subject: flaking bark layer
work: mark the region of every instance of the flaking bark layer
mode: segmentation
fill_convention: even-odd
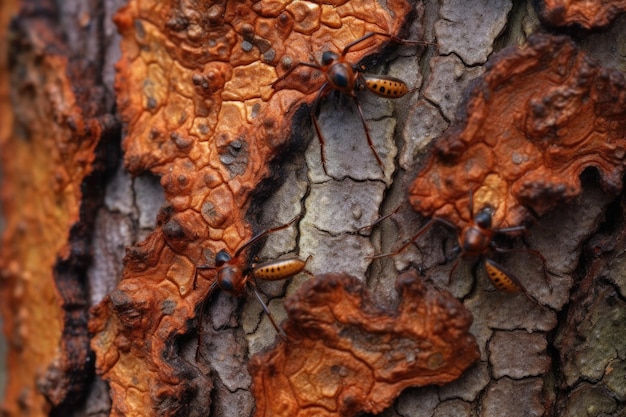
[[[607,1],[595,0],[591,1],[587,0],[537,0],[537,4],[540,14],[541,19],[550,26],[577,26],[586,29],[592,29],[602,27],[607,25],[618,15],[626,10],[626,1],[620,0]]]
[[[102,183],[107,142],[116,131],[116,121],[103,110],[103,90],[97,86],[97,71],[84,60],[72,58],[57,27],[56,7],[45,2],[25,2],[19,15],[12,21],[9,66],[3,69],[2,79],[9,82],[11,111],[1,112],[3,130],[1,135],[2,198],[3,216],[6,222],[0,255],[2,301],[0,308],[4,330],[8,343],[8,381],[2,408],[5,415],[22,415],[43,416],[53,412],[61,413],[81,400],[93,373],[93,358],[89,347],[87,290],[84,276],[90,257],[91,228],[97,207],[103,196]]]
[[[488,63],[486,72],[469,91],[466,105],[458,123],[434,142],[432,155],[425,162],[409,189],[409,200],[417,211],[427,216],[440,216],[460,225],[459,219],[467,220],[468,190],[474,191],[474,213],[487,204],[496,209],[493,223],[499,227],[519,225],[560,205],[571,201],[581,193],[580,174],[588,167],[597,168],[604,188],[615,193],[621,189],[626,157],[626,79],[621,72],[600,67],[579,51],[568,37],[539,34],[530,37],[523,48],[508,48]]]
[[[481,356],[475,339],[469,332],[472,319],[465,307],[448,292],[422,282],[414,272],[399,275],[396,285],[402,299],[394,310],[385,310],[375,305],[365,287],[357,278],[347,275],[320,275],[306,282],[297,293],[285,300],[289,318],[283,325],[289,340],[280,343],[271,351],[256,355],[251,359],[250,370],[253,377],[253,390],[257,402],[256,417],[354,416],[361,412],[378,413],[388,407],[404,388],[411,386],[442,385],[455,380]]]
[[[254,190],[270,175],[270,162],[284,150],[298,151],[298,146],[288,147],[292,131],[292,116],[302,104],[311,102],[325,78],[305,70],[275,90],[271,85],[281,72],[300,61],[309,62],[312,56],[319,60],[323,50],[341,51],[346,44],[372,31],[399,34],[410,7],[402,0],[388,1],[384,10],[378,1],[360,0],[347,2],[211,1],[189,8],[176,1],[130,2],[114,17],[122,38],[122,57],[117,65],[116,93],[119,109],[125,123],[124,157],[127,169],[135,175],[147,170],[160,177],[167,203],[160,213],[157,229],[137,246],[128,250],[123,278],[117,289],[93,309],[91,329],[96,335],[91,343],[97,355],[97,369],[110,384],[113,403],[112,415],[204,415],[210,403],[212,383],[206,372],[181,357],[180,337],[191,331],[199,308],[215,287],[215,270],[204,271],[196,277],[196,267],[213,263],[216,253],[224,248],[231,254],[253,235],[246,217]],[[350,54],[355,62],[381,48],[377,39]],[[243,270],[248,265],[247,255],[238,260]]]

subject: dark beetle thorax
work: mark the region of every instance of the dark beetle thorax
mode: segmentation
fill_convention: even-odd
[[[331,65],[326,74],[328,82],[336,89],[350,96],[354,95],[355,83],[355,73],[349,64],[339,62]]]
[[[490,234],[486,231],[476,226],[468,226],[461,234],[459,243],[462,249],[462,256],[476,257],[485,253],[488,249],[490,244],[491,238]]]
[[[220,269],[217,275],[217,283],[221,289],[236,296],[242,295],[244,291],[247,278],[240,267],[234,266],[228,266]]]

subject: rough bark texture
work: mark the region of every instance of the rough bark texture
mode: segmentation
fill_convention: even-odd
[[[618,0],[608,1],[562,0],[538,0],[537,3],[539,7],[541,19],[547,24],[559,27],[567,26],[580,27],[587,29],[596,28],[608,25],[615,17],[626,10],[626,2]]]
[[[112,19],[124,2],[25,2],[20,18],[9,26],[18,4],[5,0],[0,8],[0,86],[0,124],[2,187],[1,310],[5,341],[3,415],[190,415],[253,416],[254,404],[247,367],[252,355],[270,348],[277,334],[255,298],[237,299],[222,291],[212,293],[215,271],[202,271],[194,288],[194,267],[212,262],[220,248],[232,252],[253,233],[303,215],[296,227],[270,235],[262,249],[253,248],[239,260],[245,267],[255,254],[264,260],[295,252],[306,261],[309,274],[346,273],[359,277],[372,293],[371,304],[389,312],[402,302],[394,287],[399,271],[415,268],[426,281],[449,290],[474,316],[470,330],[478,342],[481,359],[457,381],[441,387],[408,388],[381,416],[622,416],[626,412],[625,351],[624,198],[620,193],[623,150],[615,148],[600,160],[610,166],[582,171],[580,193],[554,192],[523,244],[540,251],[547,260],[549,288],[536,256],[517,250],[497,258],[541,304],[523,296],[495,292],[482,268],[463,262],[451,275],[454,234],[435,227],[399,255],[372,261],[368,256],[389,251],[413,235],[426,220],[408,206],[407,192],[417,173],[434,159],[429,143],[463,120],[471,86],[503,48],[521,46],[531,33],[544,30],[530,2],[495,0],[410,3],[412,12],[394,17],[380,2],[364,13],[363,2],[291,2],[285,15],[279,2],[259,1],[250,13],[238,8],[229,33],[221,23],[227,8],[157,2],[153,10],[138,9],[133,1]],[[416,91],[392,101],[363,92],[358,95],[375,146],[383,161],[384,171],[375,163],[353,101],[335,93],[323,98],[318,114],[329,176],[321,168],[320,145],[313,132],[307,106],[324,80],[313,71],[301,71],[274,91],[270,85],[293,62],[319,59],[326,48],[336,51],[371,29],[400,33],[404,16],[410,17],[403,37],[432,41],[431,47],[393,46],[381,52],[382,39],[356,49],[349,59],[366,58],[367,71],[398,76]],[[626,70],[626,19],[618,18],[602,30],[564,38],[563,49],[571,44],[593,74]],[[590,76],[575,110],[596,114],[593,136],[605,143],[624,141],[623,117],[601,112],[623,99],[623,84],[610,102],[600,105],[589,92],[600,85]],[[278,323],[286,317],[283,301],[311,277],[303,273],[288,282],[258,282],[258,286]],[[110,179],[97,179],[103,162],[98,143],[121,149],[122,134],[115,130],[116,110],[124,117],[124,162]],[[512,225],[529,216],[495,198],[497,226]],[[91,352],[87,350],[86,308],[98,305],[92,327],[100,376],[94,374]],[[457,191],[443,198],[462,217],[468,193],[456,175]],[[570,185],[584,167],[574,146],[564,158],[578,169],[566,177]],[[360,229],[404,202],[402,209],[370,231]],[[570,124],[553,137],[576,139],[581,130]],[[524,83],[511,91],[510,107],[524,114],[525,97],[515,109],[515,91],[525,92]],[[595,19],[603,26],[616,15],[612,10]],[[464,162],[469,173],[480,163],[470,159]],[[478,205],[489,200],[490,193],[477,194]],[[220,50],[222,36],[235,47]],[[227,2],[232,7],[247,7],[248,2]],[[282,153],[270,170],[269,158]],[[477,175],[474,191],[484,185]],[[503,132],[501,121],[491,131]],[[280,49],[289,37],[291,47]]]
[[[90,327],[97,371],[110,383],[114,415],[202,415],[211,403],[212,380],[206,371],[213,361],[198,365],[189,354],[190,335],[197,331],[196,317],[213,294],[221,271],[217,255],[223,250],[235,259],[226,267],[235,275],[247,269],[251,261],[248,253],[238,251],[253,235],[247,214],[252,204],[263,198],[260,188],[270,191],[281,181],[277,171],[271,175],[271,163],[288,152],[301,152],[297,131],[292,128],[293,110],[314,99],[323,82],[323,77],[304,77],[300,71],[285,81],[286,86],[272,85],[282,70],[309,61],[310,53],[335,44],[345,45],[371,31],[397,35],[409,14],[408,3],[400,0],[387,3],[389,10],[369,1],[343,1],[321,5],[305,2],[282,3],[277,1],[251,2],[212,1],[192,8],[174,1],[130,2],[114,16],[122,37],[122,57],[117,66],[116,89],[117,101],[127,134],[123,143],[125,166],[134,175],[148,171],[160,177],[167,203],[159,212],[156,230],[126,253],[122,281],[93,311]],[[200,333],[200,352],[212,357],[219,349],[226,360],[245,360],[238,345],[220,346],[206,333]],[[370,42],[359,45],[350,58],[357,60],[380,44]],[[228,388],[247,388],[240,376]],[[196,267],[208,265],[200,274]]]
[[[315,416],[354,416],[364,411],[378,413],[387,408],[404,388],[412,386],[442,385],[458,379],[464,371],[479,358],[480,353],[474,337],[469,334],[471,315],[449,292],[424,283],[414,271],[399,275],[396,286],[402,300],[396,309],[382,309],[375,305],[359,278],[344,274],[340,275],[323,274],[308,280],[297,293],[287,299],[285,303],[289,318],[284,324],[286,339],[265,354],[260,353],[253,356],[249,368],[253,381],[252,388],[256,401],[256,416],[296,417]]]
[[[444,135],[433,143],[431,156],[425,160],[423,169],[417,169],[416,177],[409,189],[409,200],[414,208],[423,215],[443,217],[456,224],[468,219],[468,190],[473,191],[473,213],[488,205],[494,209],[493,222],[501,227],[511,227],[530,222],[534,216],[541,216],[581,195],[580,175],[587,168],[597,168],[602,187],[613,194],[620,190],[626,165],[624,159],[626,152],[626,79],[622,72],[601,67],[578,49],[568,37],[536,34],[529,37],[525,47],[509,47],[490,59],[486,71],[467,92],[468,96],[456,124],[448,129]]]
[[[6,359],[8,378],[5,394],[5,407],[8,415],[61,413],[73,408],[86,392],[93,374],[93,358],[87,326],[89,307],[85,271],[91,256],[90,243],[97,207],[104,193],[107,145],[110,138],[119,134],[114,117],[104,110],[104,92],[95,63],[74,57],[64,40],[57,21],[57,10],[52,4],[43,2],[24,5],[20,19],[14,21],[11,27],[7,72],[13,113],[4,114],[6,124],[11,127],[2,139],[3,207],[6,223],[2,243],[2,316],[9,349]]]

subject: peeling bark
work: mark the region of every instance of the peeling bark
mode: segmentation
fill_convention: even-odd
[[[591,1],[569,0],[541,0],[537,2],[540,12],[540,16],[546,24],[554,26],[562,26],[581,27],[587,29],[599,28],[610,24],[615,17],[626,10],[626,2],[618,0],[608,1]]]
[[[252,390],[257,401],[256,416],[353,416],[363,412],[378,413],[387,408],[403,389],[409,386],[444,385],[456,379],[479,358],[478,345],[468,332],[471,322],[469,312],[448,292],[423,283],[414,272],[399,275],[396,286],[402,300],[396,308],[382,309],[375,305],[359,279],[349,275],[320,275],[307,281],[298,292],[285,301],[289,317],[284,325],[287,338],[269,351],[252,357],[249,368],[253,379]]]
[[[257,25],[238,20],[240,39],[221,31],[230,47],[223,49],[203,35],[218,27],[224,8],[181,5],[178,9],[160,1],[154,10],[141,11],[121,2],[24,2],[23,21],[8,29],[14,1],[0,4],[0,75],[0,130],[2,166],[2,324],[9,351],[4,360],[8,380],[3,389],[2,415],[161,415],[181,414],[251,416],[255,410],[247,368],[251,355],[269,349],[277,334],[255,298],[237,299],[219,290],[208,297],[214,276],[206,270],[195,290],[191,284],[195,267],[209,263],[222,247],[232,252],[253,233],[304,215],[297,228],[274,233],[247,255],[269,261],[293,252],[306,260],[309,274],[346,272],[359,277],[371,293],[371,302],[386,310],[403,302],[393,286],[399,273],[413,269],[430,284],[449,290],[474,315],[471,329],[480,349],[480,361],[454,382],[440,387],[407,388],[381,416],[577,416],[584,413],[616,417],[624,414],[624,288],[621,261],[624,233],[621,175],[610,167],[601,171],[576,164],[576,145],[566,161],[581,168],[566,177],[582,187],[566,199],[551,198],[525,238],[513,245],[537,249],[546,257],[551,289],[542,278],[540,262],[519,250],[497,258],[537,300],[496,292],[481,267],[462,262],[451,277],[454,234],[436,227],[395,257],[372,261],[366,257],[389,251],[413,235],[427,219],[408,206],[406,191],[430,156],[429,143],[464,118],[462,102],[470,93],[472,84],[488,70],[493,57],[507,47],[518,47],[543,26],[529,2],[444,0],[440,2],[413,2],[403,38],[430,40],[434,45],[423,47],[368,44],[350,56],[370,71],[399,77],[416,90],[401,99],[389,100],[364,93],[358,94],[375,147],[385,165],[382,173],[368,146],[353,100],[333,93],[323,99],[318,112],[330,177],[320,166],[320,146],[310,122],[308,107],[324,79],[318,73],[303,71],[279,91],[269,86],[291,61],[319,59],[324,49],[338,50],[373,27],[400,33],[404,15],[387,17],[383,2],[291,2],[287,19],[276,2],[256,2]],[[624,19],[611,12],[590,17],[607,28],[565,39],[600,73],[625,70]],[[86,157],[76,166],[74,157],[104,138],[114,145],[121,140],[102,115],[116,116],[117,110],[125,117],[125,162],[109,180],[88,180],[101,167]],[[94,376],[86,347],[85,311],[107,297],[106,306],[96,309],[97,360],[123,370],[127,380]],[[288,282],[258,282],[259,289],[276,322],[287,318],[282,302],[312,277],[303,273]],[[607,142],[624,137],[623,118],[616,113],[590,122],[580,118]],[[459,218],[466,211],[468,188],[459,178],[458,193],[444,198]],[[239,128],[263,115],[265,102],[274,123],[254,124],[260,143]],[[507,206],[500,211],[497,227],[529,219]],[[128,361],[136,348],[169,365]],[[360,229],[403,203],[402,209],[372,230]],[[141,329],[148,322],[153,330],[112,336],[105,329]],[[116,89],[114,66],[120,59],[118,26],[125,38]],[[157,374],[160,384],[135,383],[132,377]],[[32,211],[34,206],[65,207],[54,212]],[[315,38],[316,21],[324,22],[323,38]],[[295,143],[269,165],[283,143]],[[244,95],[251,83],[262,92],[254,96]],[[231,53],[237,56],[235,67],[225,63]],[[606,159],[621,160],[624,156],[610,151]],[[72,342],[82,354],[69,355]],[[375,10],[355,12],[366,3]],[[524,82],[512,92],[528,90]],[[9,67],[8,40],[13,44]],[[609,174],[612,187],[603,191]],[[570,127],[560,134],[572,138]]]

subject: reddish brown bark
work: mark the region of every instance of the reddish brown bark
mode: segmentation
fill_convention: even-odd
[[[293,79],[278,91],[272,87],[279,67],[309,60],[312,53],[327,49],[338,49],[371,30],[397,35],[408,12],[408,4],[400,0],[387,3],[388,11],[375,2],[363,1],[316,5],[304,3],[210,1],[193,10],[174,2],[130,2],[114,17],[122,36],[122,58],[117,65],[116,91],[119,110],[126,124],[125,161],[129,172],[136,174],[149,170],[160,177],[168,205],[162,210],[157,228],[148,238],[126,254],[124,278],[116,290],[95,308],[90,330],[95,334],[92,345],[97,355],[97,369],[111,385],[114,416],[135,413],[169,415],[192,413],[207,408],[212,383],[201,370],[185,362],[176,348],[178,338],[191,330],[192,319],[215,287],[215,270],[208,270],[196,280],[196,266],[212,264],[217,253],[223,249],[231,253],[251,237],[251,228],[246,218],[254,189],[268,176],[270,163],[288,143],[292,128],[291,115],[302,103],[311,102],[324,79],[318,76]],[[372,41],[350,55],[356,61],[381,46]],[[248,261],[243,255],[239,266],[244,270]]]
[[[347,275],[321,275],[310,280],[295,294],[285,301],[289,317],[284,325],[288,340],[282,342],[271,351],[253,357],[250,364],[257,407],[255,416],[354,416],[361,412],[379,413],[389,406],[404,388],[411,386],[442,385],[457,379],[480,355],[475,339],[469,332],[471,317],[468,311],[448,292],[423,283],[413,272],[398,276],[397,288],[401,296],[401,303],[392,311],[377,307],[358,278]]]
[[[573,200],[581,191],[579,176],[587,166],[598,168],[604,188],[613,192],[621,189],[626,146],[626,79],[621,72],[603,68],[594,63],[578,50],[569,38],[535,34],[523,48],[511,48],[501,52],[489,65],[487,71],[471,90],[463,118],[441,138],[434,142],[432,154],[418,173],[409,190],[409,200],[415,209],[426,216],[440,216],[458,224],[461,219],[469,221],[468,205],[469,189],[474,191],[474,213],[489,204],[495,209],[493,224],[499,227],[519,225],[537,215],[543,215],[557,206]]]
[[[618,0],[611,1],[591,0],[544,0],[539,2],[540,16],[547,24],[554,26],[578,26],[588,29],[598,28],[608,25],[618,14],[623,13],[626,9],[626,2]]]
[[[3,236],[0,264],[2,271],[2,311],[4,330],[9,346],[7,361],[8,383],[3,406],[8,415],[47,415],[51,409],[62,410],[75,404],[87,389],[93,366],[87,329],[88,311],[84,273],[89,257],[90,232],[98,203],[102,197],[97,186],[101,183],[104,170],[102,155],[107,135],[115,125],[113,118],[102,117],[102,90],[97,85],[95,69],[81,60],[71,58],[54,21],[56,10],[51,4],[43,3],[26,5],[11,27],[12,53],[8,67],[4,67],[3,81],[10,82],[10,111],[2,112],[2,206],[6,226]]]
[[[370,152],[353,102],[333,95],[322,101],[318,116],[325,137],[330,177],[323,175],[316,138],[303,156],[305,139],[313,135],[306,106],[324,81],[321,73],[302,67],[274,89],[269,87],[293,62],[319,60],[323,50],[338,51],[370,29],[395,32],[404,24],[404,5],[391,15],[380,4],[396,9],[401,2],[288,2],[286,13],[272,2],[223,2],[224,6],[153,2],[148,11],[131,2],[117,17],[125,48],[118,80],[119,105],[128,129],[126,164],[138,178],[131,178],[122,168],[107,186],[107,202],[99,212],[95,250],[88,252],[94,211],[103,192],[93,174],[100,171],[94,142],[104,143],[109,122],[102,117],[98,86],[108,87],[108,111],[114,114],[113,77],[118,29],[106,26],[118,5],[95,1],[56,1],[57,10],[45,1],[29,0],[25,11],[0,42],[13,42],[11,60],[0,61],[0,119],[3,229],[1,311],[10,348],[8,384],[2,413],[9,415],[109,415],[109,382],[112,386],[114,414],[253,415],[254,402],[246,369],[249,352],[261,351],[276,334],[255,299],[244,302],[210,289],[216,272],[203,270],[194,289],[195,266],[211,263],[220,248],[231,253],[257,229],[275,226],[299,213],[305,216],[288,237],[272,235],[260,256],[271,259],[292,250],[300,253],[313,273],[346,271],[364,278],[378,306],[389,314],[399,302],[392,288],[399,270],[416,267],[427,280],[451,291],[475,315],[471,330],[481,351],[481,361],[449,385],[406,390],[383,415],[576,416],[594,410],[615,417],[624,413],[623,316],[623,206],[609,203],[620,184],[620,147],[609,148],[624,137],[620,76],[588,60],[567,41],[533,41],[530,47],[514,50],[485,63],[503,45],[521,44],[528,33],[542,30],[530,6],[504,0],[462,3],[449,0],[413,4],[418,19],[411,23],[412,39],[425,35],[437,45],[421,48],[401,47],[379,59],[365,61],[372,71],[392,74],[421,89],[395,101],[359,95],[375,147],[383,160],[384,176]],[[522,204],[547,214],[525,239],[546,257],[551,287],[543,280],[539,263],[518,253],[498,259],[539,302],[495,291],[481,269],[461,264],[454,275],[446,258],[456,236],[435,228],[398,256],[371,262],[367,257],[399,245],[403,236],[412,236],[422,220],[410,210],[380,225],[387,245],[380,248],[377,230],[370,235],[359,228],[406,199],[405,189],[413,165],[450,164],[450,159],[426,162],[419,149],[456,120],[454,111],[470,80],[483,72],[483,66],[506,72],[486,75],[469,103],[496,101],[495,112],[504,114],[480,125],[486,150],[509,129],[519,129],[531,139],[514,141],[487,159],[469,141],[463,167],[448,167],[455,182],[459,172],[477,173],[480,179],[461,175],[439,214],[456,222],[468,217],[468,190],[477,190],[475,210],[489,203],[499,207],[495,227],[527,219]],[[556,154],[569,159],[572,171],[555,171],[527,179],[527,194],[501,193],[498,170],[526,164],[513,156],[524,143],[541,144],[544,137],[558,142]],[[618,20],[611,33],[577,34],[577,45],[594,44],[586,53],[624,69]],[[112,366],[105,382],[94,375],[87,350],[86,307],[109,293],[93,319],[100,364]],[[286,288],[276,283],[258,283],[276,319],[280,321],[283,296],[311,277],[300,276]],[[374,38],[347,55],[351,62],[378,51],[382,40]],[[167,200],[152,234],[157,211],[144,210],[146,193],[158,208],[161,179]],[[537,146],[542,152],[530,154],[540,170],[551,164],[549,146]],[[123,284],[116,290],[124,247],[140,240],[128,252]],[[0,31],[6,31],[13,1],[1,4]],[[601,234],[579,263],[579,248],[599,228]],[[602,194],[586,166],[597,166],[608,194]],[[85,269],[91,254],[97,272],[89,271],[90,295],[86,296]],[[584,170],[584,193],[563,207],[579,190],[579,170]],[[237,266],[247,266],[255,247],[236,259]],[[370,403],[382,408],[397,393],[384,390],[386,399]],[[538,91],[538,105],[528,106],[528,91]],[[553,118],[525,117],[542,108]],[[277,179],[286,177],[287,185],[273,195]],[[84,409],[71,403],[85,400],[84,390],[91,390]],[[488,176],[480,168],[485,160],[491,164]],[[574,187],[560,190],[555,179]],[[337,401],[353,411],[352,401]],[[260,211],[262,227],[253,223]],[[472,119],[462,115],[460,127]]]

